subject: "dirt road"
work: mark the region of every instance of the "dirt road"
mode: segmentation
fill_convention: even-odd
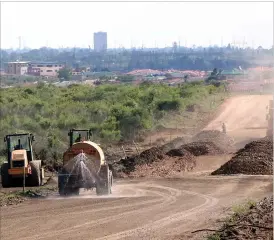
[[[266,119],[267,109],[270,100],[273,100],[273,95],[246,95],[242,96],[239,96],[228,99],[221,107],[219,116],[205,127],[205,130],[214,130],[212,129],[222,130],[222,123],[226,124],[228,135],[232,136],[235,140],[239,148],[243,147],[247,142],[264,137],[266,133],[268,123]]]
[[[167,236],[183,235],[185,239],[194,239],[199,236],[190,234],[191,230],[202,228],[210,224],[219,217],[226,208],[247,198],[258,199],[271,191],[272,178],[267,176],[229,177],[189,177],[179,179],[135,181],[121,181],[116,183],[113,195],[109,198],[100,199],[96,196],[83,193],[81,198],[62,199],[55,196],[45,200],[34,200],[17,206],[2,208],[1,217],[1,239],[15,239],[19,237],[21,240],[34,239],[138,239],[167,239]]]
[[[208,156],[197,159],[198,164],[196,171],[177,178],[167,179],[119,180],[114,183],[113,194],[109,197],[99,198],[92,193],[82,192],[80,197],[60,198],[57,194],[46,199],[40,199],[28,201],[16,206],[2,207],[1,212],[1,239],[5,240],[14,239],[26,240],[47,239],[93,239],[100,240],[107,239],[111,240],[124,239],[201,239],[201,235],[190,233],[194,230],[208,227],[213,228],[216,220],[225,215],[230,207],[250,199],[257,200],[273,193],[273,176],[209,176],[208,172],[212,171],[228,160],[230,156]],[[265,123],[266,105],[271,97],[265,96],[245,96],[231,99],[226,103],[218,118],[206,127],[220,129],[220,122],[227,120],[229,134],[236,137],[239,142],[258,136],[255,132],[244,128],[251,127],[263,127]],[[263,137],[266,130],[257,129]],[[243,135],[240,136],[239,129]]]

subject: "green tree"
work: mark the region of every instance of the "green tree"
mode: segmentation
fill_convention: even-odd
[[[69,80],[71,75],[71,73],[69,69],[65,68],[61,69],[58,71],[58,78],[60,79]]]
[[[136,78],[132,75],[121,75],[123,76],[119,76],[118,79],[119,80],[122,82],[130,82],[134,80]]]

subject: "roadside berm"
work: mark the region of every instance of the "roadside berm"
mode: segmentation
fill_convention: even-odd
[[[273,175],[273,139],[269,138],[264,138],[259,140],[250,142],[251,143],[246,144],[244,148],[237,151],[230,161],[227,162],[218,169],[212,173],[212,175],[233,174],[238,174],[261,175]]]
[[[221,148],[211,141],[201,141],[178,145],[181,140],[174,143],[169,143],[159,147],[153,147],[142,152],[141,154],[126,158],[114,163],[113,163],[111,167],[115,177],[161,177],[170,176],[176,173],[181,172],[185,172],[192,171],[196,166],[196,161],[195,157],[205,155],[217,155],[224,154],[228,151],[224,148],[226,147]],[[215,136],[219,134],[224,141],[229,142],[230,138],[225,141],[225,136],[222,136],[219,131],[214,132]]]

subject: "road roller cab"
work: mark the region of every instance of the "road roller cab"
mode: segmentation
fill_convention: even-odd
[[[6,135],[4,139],[6,143],[7,162],[2,164],[1,169],[2,187],[9,187],[17,183],[22,185],[23,181],[24,173],[26,178],[26,185],[33,186],[40,186],[44,177],[44,171],[41,165],[41,160],[34,160],[32,147],[32,143],[34,140],[34,136],[29,133],[25,133],[21,134],[14,134]]]

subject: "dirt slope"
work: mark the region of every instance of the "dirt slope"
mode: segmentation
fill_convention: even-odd
[[[264,127],[267,127],[266,113],[267,113],[266,107],[269,105],[269,101],[274,97],[271,95],[245,95],[243,96],[239,96],[228,99],[223,105],[223,109],[219,116],[213,121],[206,126],[205,130],[217,129],[221,130],[221,125],[224,121],[226,124],[228,132],[232,132],[240,129]]]

